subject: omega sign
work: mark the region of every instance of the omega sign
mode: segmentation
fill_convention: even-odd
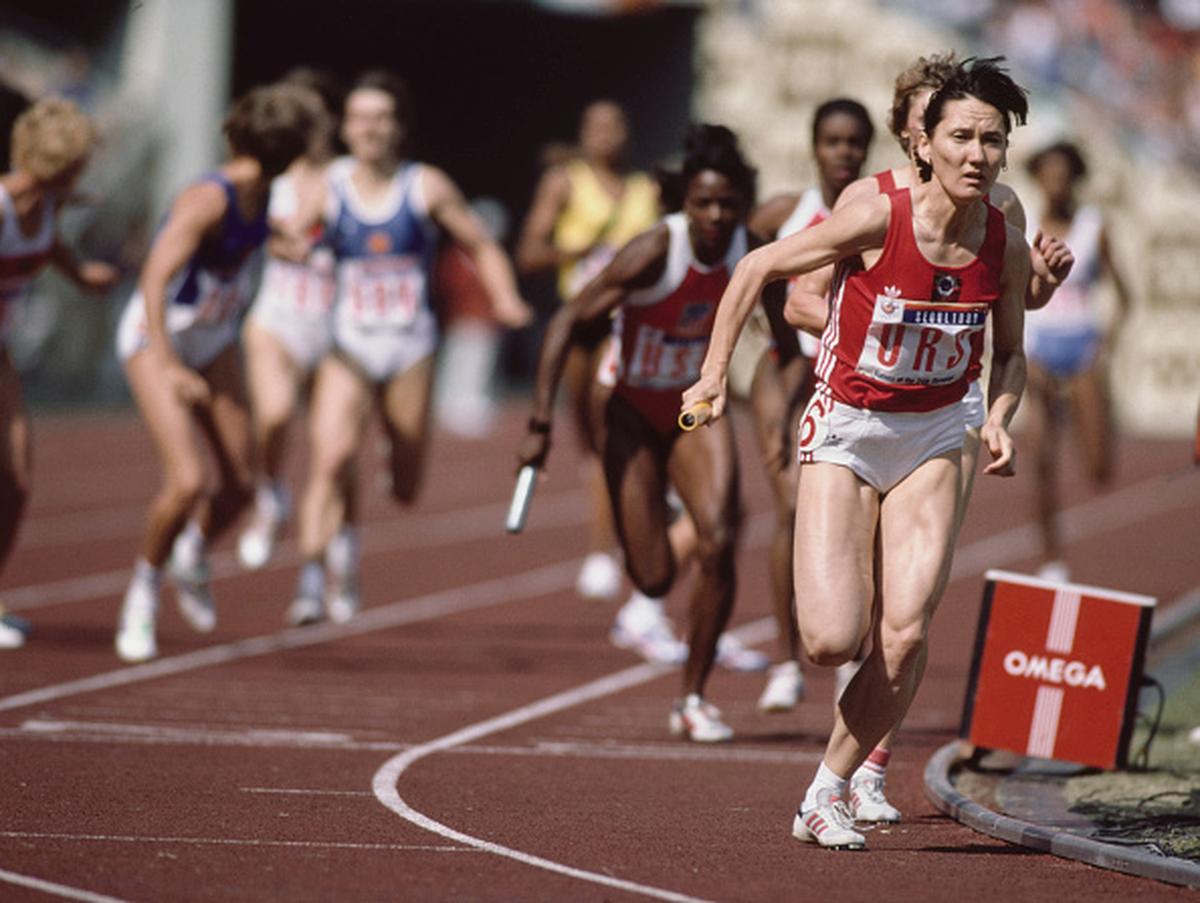
[[[963,720],[962,736],[980,748],[1006,750],[1030,757],[1055,759],[1106,768],[1119,767],[1126,762],[1154,599],[1078,584],[1056,583],[1008,572],[988,571]]]
[[[1038,655],[1029,655],[1019,650],[1011,650],[1004,658],[1003,665],[1006,672],[1015,677],[1029,678],[1056,684],[1105,690],[1106,684],[1102,668],[1098,665],[1089,666],[1080,661],[1068,661],[1061,658]]]

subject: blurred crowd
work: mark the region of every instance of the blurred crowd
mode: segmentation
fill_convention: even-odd
[[[1006,55],[1020,81],[1055,90],[1074,121],[1102,123],[1141,158],[1151,162],[1177,162],[1200,168],[1200,0],[891,0],[890,4],[967,33],[980,53]]]

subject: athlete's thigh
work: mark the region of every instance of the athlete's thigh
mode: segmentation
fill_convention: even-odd
[[[251,319],[247,321],[242,333],[247,387],[254,416],[261,422],[275,424],[287,420],[295,408],[300,384],[304,375],[283,344],[274,334]]]
[[[168,482],[174,479],[198,483],[204,479],[204,457],[195,433],[196,422],[193,409],[181,401],[161,377],[161,369],[151,351],[139,351],[125,362],[125,371],[136,405],[150,433],[165,469]]]
[[[721,532],[732,534],[736,529],[738,517],[738,469],[735,442],[730,418],[725,417],[706,427],[682,434],[674,441],[667,462],[668,478],[683,502],[702,540]]]
[[[979,457],[982,450],[981,434],[979,428],[969,427],[965,430],[962,451],[962,461],[960,485],[959,490],[960,496],[957,514],[957,525],[960,529],[973,493],[973,487],[980,465]]]
[[[802,630],[834,625],[841,631],[855,632],[861,640],[869,628],[874,594],[874,560],[879,511],[879,493],[847,467],[825,462],[803,463],[799,468],[794,544],[794,571],[797,617]]]
[[[381,411],[385,428],[392,443],[395,464],[399,466],[420,466],[427,443],[431,405],[431,393],[435,368],[434,358],[430,355],[394,377],[383,387],[381,395]]]
[[[778,367],[770,353],[763,353],[751,382],[749,398],[760,455],[778,508],[787,512],[793,504],[796,496],[797,465],[791,440],[795,433],[800,412],[795,410],[789,418],[789,407],[779,382]]]
[[[1111,466],[1112,450],[1112,424],[1105,369],[1100,365],[1094,365],[1072,379],[1069,385],[1069,394],[1072,406],[1073,424],[1091,478],[1099,480],[1107,478]]]
[[[363,375],[336,355],[327,355],[319,364],[314,379],[308,413],[308,430],[310,451],[315,467],[339,468],[347,463],[358,452],[372,405],[372,389]]]
[[[222,474],[242,482],[249,482],[250,476],[251,441],[250,415],[239,350],[236,345],[231,345],[201,372],[210,387],[210,402],[206,408],[200,408],[197,412],[200,425],[208,437]]]
[[[891,490],[882,501],[880,511],[880,582],[884,624],[896,629],[927,622],[932,615],[948,577],[956,534],[956,516],[960,478],[960,450],[953,450],[925,461]]]
[[[5,352],[0,351],[0,473],[9,474],[22,484],[29,479],[32,465],[31,428],[18,373]]]
[[[667,484],[664,440],[618,395],[610,400],[606,418],[606,437],[602,452],[602,461],[617,529],[630,563],[669,561],[671,555],[668,536],[669,515],[665,499]]]

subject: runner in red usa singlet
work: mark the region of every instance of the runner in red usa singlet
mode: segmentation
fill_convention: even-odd
[[[668,216],[665,221],[670,235],[667,265],[659,282],[649,289],[633,292],[627,297],[616,325],[621,337],[621,356],[615,393],[628,400],[657,431],[666,435],[678,429],[676,422],[682,390],[696,381],[707,348],[717,304],[734,267],[746,250],[746,229],[738,227],[724,260],[707,268],[695,258],[688,236],[686,217],[681,213]]]

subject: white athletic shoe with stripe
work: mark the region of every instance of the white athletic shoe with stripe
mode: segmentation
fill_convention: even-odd
[[[158,600],[155,591],[136,579],[129,586],[124,597],[115,640],[116,653],[121,660],[130,663],[144,662],[156,657],[158,653],[156,641],[156,619]]]
[[[802,808],[796,814],[793,824],[793,836],[802,841],[816,843],[825,848],[843,850],[860,850],[866,847],[866,838],[855,830],[852,816],[844,801],[828,789],[817,790],[817,804],[809,809]]]
[[[850,809],[856,822],[897,823],[901,820],[901,812],[887,800],[884,791],[884,777],[861,777],[856,774],[851,780],[849,789],[850,801]]]
[[[768,681],[757,703],[758,710],[772,714],[794,710],[803,697],[805,688],[804,679],[799,663],[795,661],[787,661],[771,667]]]
[[[678,737],[685,737],[694,742],[706,743],[727,742],[733,739],[733,731],[721,719],[721,713],[716,707],[706,702],[697,694],[691,694],[682,701],[676,703],[670,714],[669,727],[671,734]]]

